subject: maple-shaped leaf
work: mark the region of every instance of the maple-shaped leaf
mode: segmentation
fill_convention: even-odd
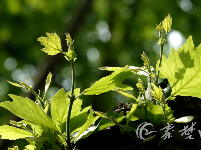
[[[192,37],[190,36],[182,47],[179,47],[177,51],[173,48],[172,49],[168,59],[163,56],[162,61],[163,66],[159,69],[162,74],[167,78],[170,84],[172,91],[171,95],[174,96],[179,95],[186,96],[190,96],[197,97],[201,98],[201,91],[200,93],[201,87],[201,45],[200,45],[196,48],[194,48]]]
[[[46,33],[47,37],[41,37],[37,39],[40,42],[42,42],[40,43],[46,47],[42,49],[40,49],[49,55],[55,55],[61,52],[62,52],[61,45],[61,41],[59,36],[55,33]]]

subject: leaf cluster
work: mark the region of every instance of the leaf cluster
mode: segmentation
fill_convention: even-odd
[[[90,87],[81,92],[79,88],[74,88],[74,62],[77,58],[74,50],[73,41],[69,33],[65,34],[68,47],[67,53],[62,50],[60,38],[56,33],[46,33],[48,37],[41,37],[37,39],[46,47],[41,50],[50,55],[55,55],[61,52],[67,60],[71,63],[72,71],[72,90],[67,92],[62,88],[50,99],[46,99],[45,97],[51,82],[52,74],[48,74],[45,85],[45,91],[43,95],[34,91],[31,86],[22,81],[20,84],[7,81],[13,85],[33,93],[36,98],[35,102],[31,99],[9,94],[13,102],[0,102],[0,106],[5,108],[22,119],[20,122],[10,121],[11,126],[6,125],[0,126],[0,131],[1,139],[7,139],[12,140],[21,139],[25,139],[30,143],[25,148],[26,150],[43,149],[66,149],[71,150],[71,143],[76,143],[80,140],[87,137],[91,134],[112,126],[116,125],[120,128],[121,132],[129,135],[140,148],[140,143],[132,134],[137,128],[136,120],[148,122],[155,126],[162,125],[166,126],[170,122],[182,123],[192,121],[194,117],[190,116],[183,117],[175,120],[172,109],[167,104],[167,100],[173,100],[176,95],[201,97],[199,90],[200,88],[200,71],[201,47],[194,48],[193,40],[191,36],[187,39],[186,43],[176,51],[173,47],[168,59],[163,54],[157,62],[156,69],[150,65],[149,59],[144,51],[141,58],[145,64],[141,67],[132,66],[118,67],[101,67],[98,69],[112,71],[110,75],[102,78],[97,81]],[[94,111],[91,106],[81,108],[83,101],[79,98],[83,95],[98,95],[110,91],[115,91],[131,99],[130,110],[124,116],[123,112],[118,113],[113,111],[114,107],[107,113]],[[130,92],[133,88],[122,83],[125,79],[134,74],[141,75],[147,77],[147,89],[145,88],[140,77],[136,86],[139,90],[139,94],[137,98]],[[163,29],[166,31],[166,36],[171,29],[172,19],[169,14],[157,27],[159,34],[159,39],[158,43],[161,47],[161,53],[162,54],[164,43],[166,40],[160,37]],[[167,78],[169,85],[166,89],[162,89],[158,83],[158,77]],[[155,137],[155,135],[145,140],[148,141]],[[19,149],[15,146],[8,149]]]

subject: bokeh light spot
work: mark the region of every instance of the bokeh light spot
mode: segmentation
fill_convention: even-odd
[[[9,71],[13,71],[17,66],[17,62],[15,58],[11,57],[10,57],[6,59],[4,63],[4,65],[5,69]]]
[[[94,47],[91,48],[87,50],[87,55],[88,61],[92,64],[96,66],[99,64],[100,57],[100,53],[98,49]]]
[[[100,20],[96,25],[96,29],[98,33],[98,36],[101,41],[105,43],[109,41],[111,38],[111,33],[110,33],[108,25],[106,21],[102,20]]]
[[[185,39],[181,33],[181,32],[175,30],[171,30],[168,35],[167,39],[170,47],[172,47],[176,50],[183,45],[181,44],[184,44],[185,40]]]

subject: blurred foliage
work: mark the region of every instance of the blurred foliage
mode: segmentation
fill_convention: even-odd
[[[173,18],[172,23],[172,41],[168,39],[168,43],[165,44],[164,53],[167,57],[172,46],[171,42],[179,41],[180,47],[191,34],[196,48],[200,43],[201,5],[201,1],[179,0],[157,0],[153,1],[129,0],[121,0],[117,1],[113,0],[92,0],[91,5],[83,18],[78,18],[83,21],[72,38],[75,39],[74,46],[78,58],[75,62],[76,74],[76,87],[81,87],[81,91],[88,87],[97,80],[104,76],[108,75],[112,72],[102,71],[97,67],[111,66],[109,67],[123,67],[127,65],[139,67],[143,65],[140,54],[144,51],[150,60],[150,64],[155,67],[156,62],[159,58],[158,33],[156,29],[156,24],[159,24],[162,19],[170,13],[171,17]],[[19,82],[24,81],[34,87],[34,83],[43,70],[40,68],[41,64],[47,64],[48,57],[45,53],[41,51],[42,45],[36,40],[41,36],[45,36],[46,31],[50,33],[56,32],[60,37],[64,37],[68,30],[76,13],[79,11],[80,6],[84,0],[62,1],[64,0],[0,0],[0,47],[1,51],[0,60],[1,65],[0,78],[0,101],[9,101],[8,93],[25,95],[27,93],[8,84],[6,80],[14,82]],[[70,90],[71,80],[71,72],[69,63],[64,59],[53,66],[53,81],[50,89],[46,96],[50,97],[56,93],[59,88],[64,87],[65,90]],[[83,107],[92,104],[94,110],[99,110],[106,111],[117,104],[123,101],[128,102],[128,99],[114,92],[110,92],[97,96],[86,96],[80,97],[84,100]],[[10,119],[10,113],[6,110],[0,107],[0,124],[7,124]],[[134,75],[124,82],[134,88],[133,92],[136,97],[138,91],[136,87],[137,79],[138,75]],[[15,146],[20,144],[15,141]],[[146,88],[146,83],[143,84]]]

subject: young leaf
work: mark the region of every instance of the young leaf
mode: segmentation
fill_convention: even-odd
[[[42,49],[40,49],[49,55],[55,55],[61,52],[62,52],[61,46],[61,42],[59,36],[55,33],[47,33],[45,34],[49,37],[41,37],[37,39],[40,42],[42,42],[40,43],[46,47]]]
[[[127,66],[126,66],[123,68],[119,69],[115,71],[110,75],[102,78],[94,83],[90,88],[86,89],[85,88],[84,95],[99,95],[99,94],[107,92],[111,90],[114,90],[114,88],[119,87],[125,90],[131,90],[133,89],[129,86],[125,85],[120,82],[122,82],[131,75],[132,75],[132,73],[127,71],[126,70]]]
[[[132,99],[136,100],[136,99],[132,94],[125,90],[121,88],[117,87],[113,89],[115,90],[114,91],[118,92],[120,94]]]
[[[163,124],[164,116],[163,110],[161,106],[157,105],[152,104],[154,103],[149,103],[147,109],[147,115],[148,119],[150,122],[151,123],[154,125],[159,125]]]
[[[87,129],[90,125],[94,124],[94,122],[100,117],[98,116],[94,117],[93,115],[93,111],[91,107],[90,111],[90,115],[89,113],[88,119],[85,124],[84,124],[79,132],[76,137],[75,137],[70,141],[73,142],[77,137],[78,139],[80,135],[87,130]]]
[[[23,88],[20,84],[14,83],[10,81],[7,81],[12,85],[18,87]]]
[[[64,53],[66,55],[64,56],[69,62],[73,60],[75,61],[77,57],[78,56],[74,53],[76,52],[70,49],[68,49],[68,52]]]
[[[69,98],[67,98],[68,93],[65,92],[63,88],[59,90],[55,95],[56,96],[53,96],[51,104],[51,114],[52,118],[60,132],[61,132],[62,128],[62,124],[66,122],[67,115],[69,104]]]
[[[141,54],[141,59],[143,60],[145,68],[149,71],[151,71],[150,68],[150,64],[149,59],[143,50],[143,54]]]
[[[9,148],[8,146],[8,150],[19,150],[18,146],[13,146],[13,148]]]
[[[71,37],[69,33],[67,33],[66,36],[66,41],[69,48],[69,49],[73,51],[74,50],[73,43],[74,42]]]
[[[163,27],[167,34],[171,29],[172,21],[172,16],[171,18],[169,13],[168,15],[164,20],[162,23],[163,25]]]
[[[196,48],[194,48],[192,37],[190,36],[182,47],[178,48],[177,52],[173,47],[172,49],[168,59],[163,56],[162,62],[163,66],[163,67],[159,68],[160,71],[168,80],[172,89],[171,95],[174,96],[178,95],[187,96],[192,96],[201,98],[201,91],[200,93],[201,86],[201,82],[200,78],[201,74],[201,63],[200,65],[201,59],[201,45],[200,45]]]
[[[4,102],[0,103],[0,107],[1,106],[7,109],[17,116],[24,119],[25,120],[36,123],[36,124],[47,127],[51,129],[56,131],[57,129],[54,123],[44,111],[36,104],[31,100],[29,98],[25,98],[18,96],[10,94],[9,96],[13,99],[13,102]]]
[[[148,77],[149,76],[149,72],[147,71],[145,67],[139,67],[131,66],[127,66],[126,70],[124,71],[132,72],[134,74],[143,75]],[[99,67],[100,70],[115,71],[120,70],[118,69],[126,68],[124,67],[109,67],[105,66],[107,67]],[[150,66],[150,70],[153,71],[154,70],[152,66]]]
[[[31,137],[33,137],[33,134],[31,132],[21,129],[11,126],[5,125],[1,126],[0,127],[0,135],[2,135],[1,139],[5,139],[14,140],[22,138]]]
[[[136,86],[142,93],[144,92],[144,88],[142,80],[139,78],[138,79],[138,84],[137,82]]]
[[[132,106],[131,110],[129,112],[126,117],[127,118],[127,122],[126,124],[127,126],[132,117],[136,109],[138,104],[136,103],[135,102]],[[139,101],[139,97],[140,98],[139,96],[137,101]]]
[[[77,131],[81,130],[82,127],[85,123],[86,122],[89,115],[87,113],[90,108],[90,106],[86,107],[81,111],[80,112],[81,108],[81,105],[80,107],[76,107],[79,109],[79,113],[74,116],[75,115],[71,115],[70,126],[70,134]],[[75,107],[77,106],[77,104],[73,104],[74,105],[73,107],[75,111]],[[77,100],[74,101],[78,103],[79,102],[81,101],[79,99],[77,102]]]
[[[159,88],[155,85],[153,83],[151,84],[153,88],[152,94],[155,100],[160,101],[161,101],[161,100],[163,96],[163,92],[161,87],[159,85]]]
[[[159,25],[157,25],[156,29],[161,32],[162,32],[163,28],[163,26],[161,25],[161,21]]]
[[[50,71],[46,79],[45,88],[45,93],[46,93],[50,85],[52,77],[52,73]]]
[[[118,123],[122,121],[125,117],[123,113],[123,111],[118,114],[117,112],[113,112],[114,108],[110,110],[107,115],[107,118],[102,118],[97,129],[95,130],[98,131],[99,131],[107,127],[113,126],[116,124],[114,123],[110,120],[110,116],[113,116],[114,118]]]

